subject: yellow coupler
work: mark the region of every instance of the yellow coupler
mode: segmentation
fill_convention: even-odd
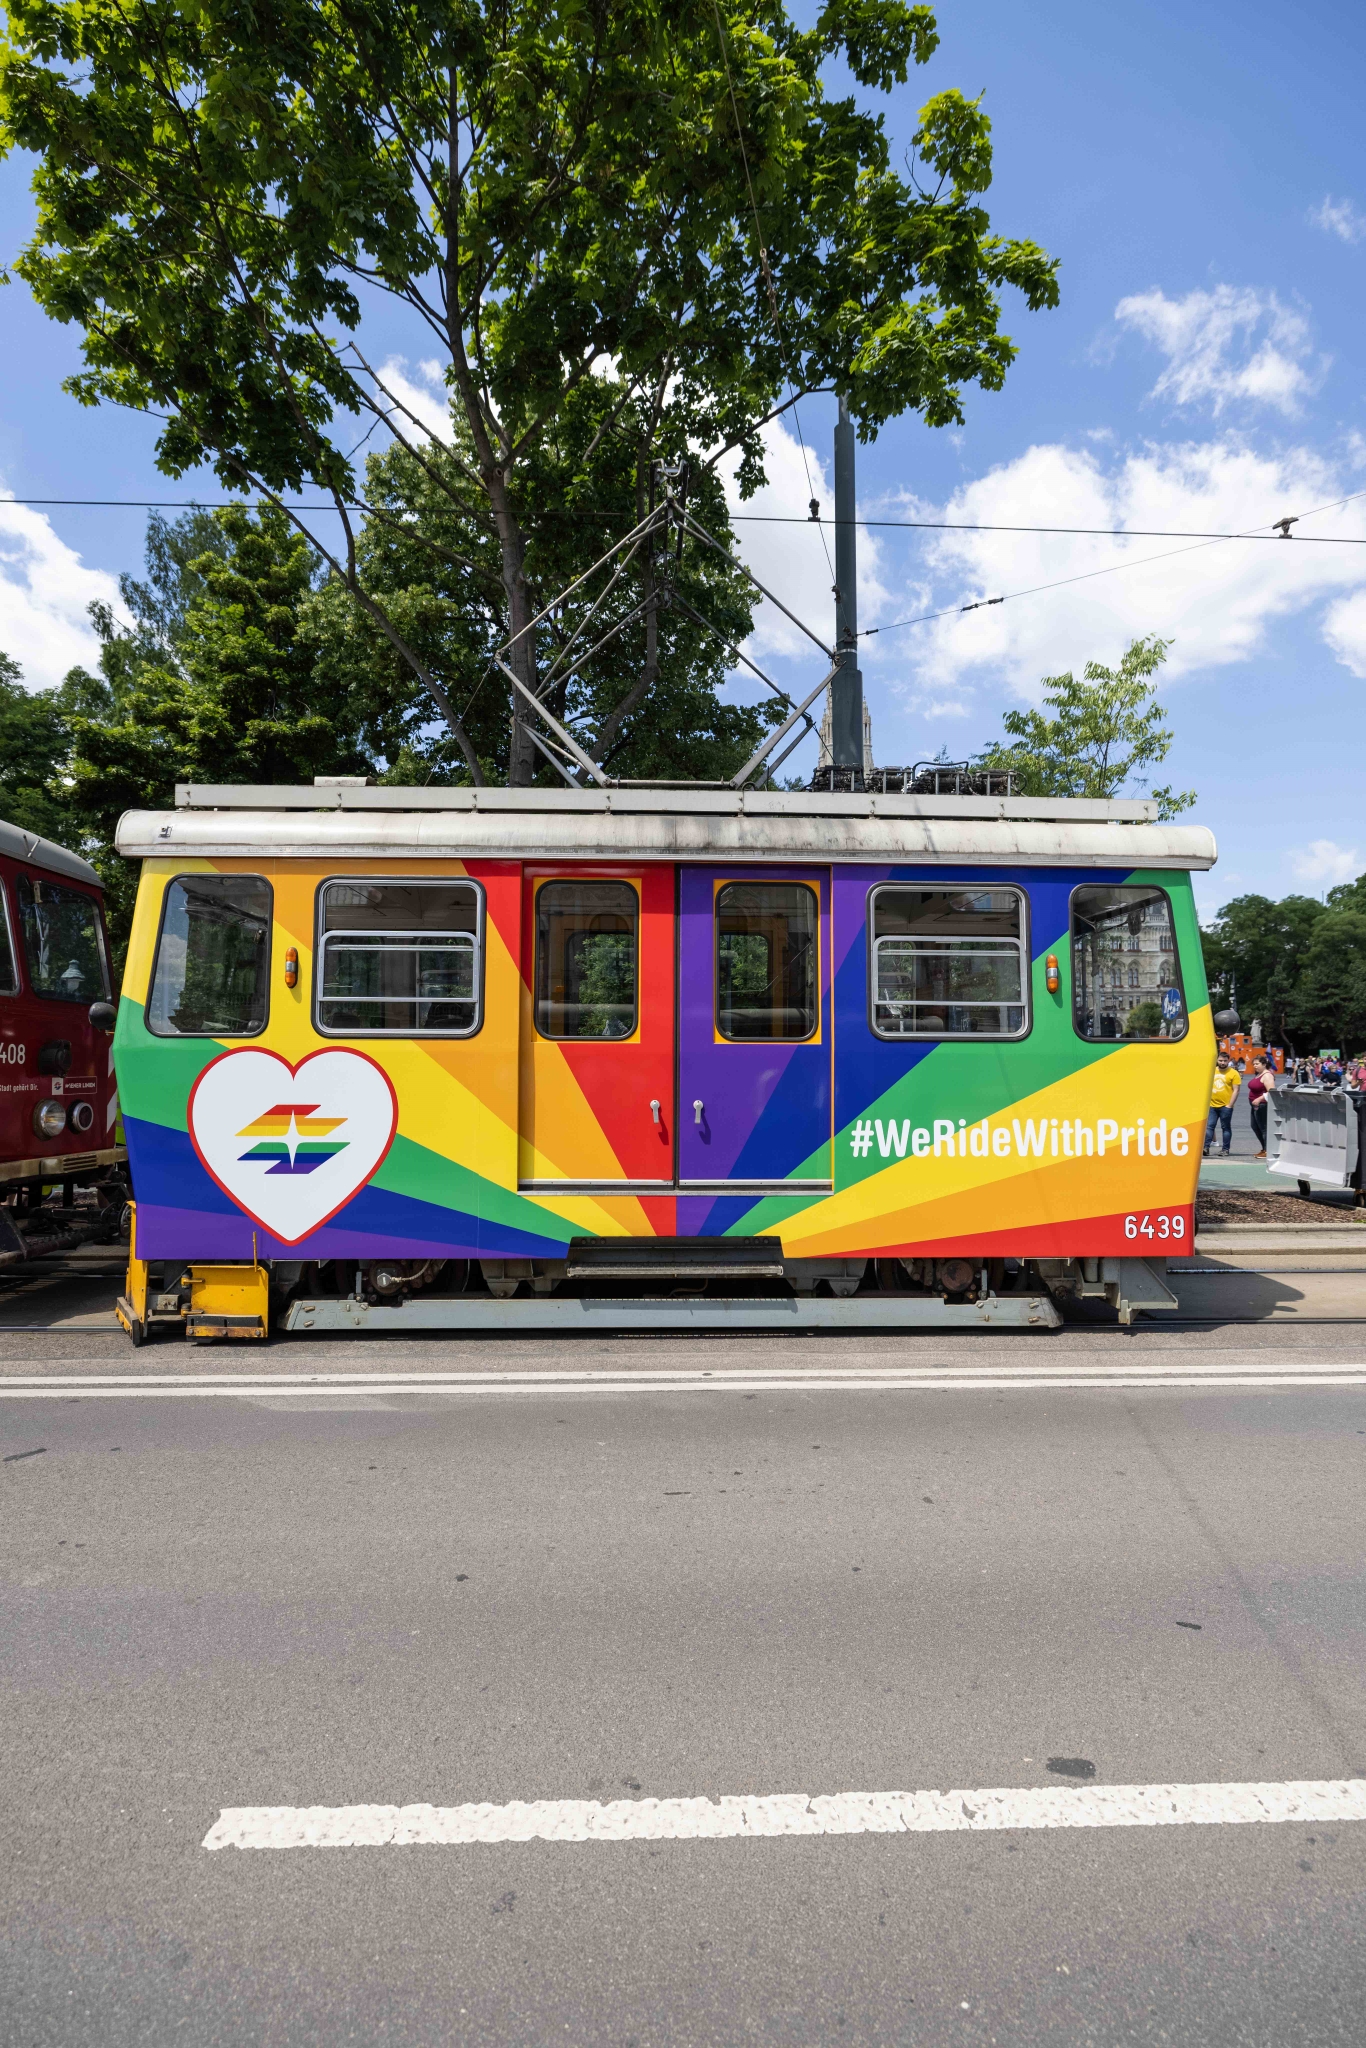
[[[116,1314],[135,1345],[142,1345],[154,1325],[176,1323],[183,1326],[186,1336],[195,1340],[226,1339],[264,1340],[269,1330],[269,1268],[254,1261],[250,1264],[195,1264],[184,1268],[174,1288],[156,1294],[151,1291],[148,1262],[138,1258],[136,1204],[130,1204],[132,1218],[125,1294],[116,1302]]]
[[[195,1265],[189,1269],[190,1299],[186,1320],[186,1335],[192,1338],[266,1339],[269,1325],[269,1269],[262,1265]]]
[[[136,1347],[144,1342],[148,1323],[148,1295],[149,1281],[148,1264],[137,1257],[137,1229],[136,1202],[130,1202],[130,1239],[125,1294],[116,1301],[115,1313]]]

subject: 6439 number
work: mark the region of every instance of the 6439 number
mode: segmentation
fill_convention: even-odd
[[[1143,1239],[1163,1241],[1182,1240],[1186,1235],[1186,1219],[1181,1212],[1156,1212],[1127,1215],[1124,1219],[1124,1234],[1127,1239]]]

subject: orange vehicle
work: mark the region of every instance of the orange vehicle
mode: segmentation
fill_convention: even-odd
[[[1245,1075],[1251,1074],[1254,1059],[1263,1057],[1276,1073],[1283,1073],[1285,1066],[1285,1055],[1282,1049],[1254,1042],[1246,1033],[1236,1032],[1219,1037],[1219,1050],[1227,1054],[1233,1064]]]

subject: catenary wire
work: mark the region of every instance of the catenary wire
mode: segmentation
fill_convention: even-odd
[[[1285,537],[1277,530],[1248,529],[1238,530],[1134,529],[966,522],[857,519],[851,523],[861,528],[937,532],[1006,533],[1126,539],[1167,538],[1206,542],[1239,540],[1278,542]],[[33,508],[172,510],[229,510],[247,503],[244,499],[151,500],[12,497],[0,497],[0,509],[9,504]],[[728,513],[731,525],[757,523],[826,527],[828,522],[791,515]],[[1296,534],[1294,541],[1320,544],[1366,546],[1365,536]],[[589,509],[575,510],[557,508],[553,516],[601,521],[618,515]],[[334,512],[334,504],[282,501],[288,511]],[[1355,500],[1348,498],[1298,516],[1295,522]],[[373,509],[359,501],[354,508],[367,516]]]
[[[1191,546],[1139,558],[1128,557],[1124,560],[1020,590],[945,608],[938,611],[862,630],[859,637],[869,637],[949,616],[989,607],[1120,571],[1127,568],[1154,564],[1231,540],[1269,537],[1257,530],[1248,532],[1204,537],[1195,540]],[[1298,519],[1316,516],[1320,512],[1334,509],[1366,496],[1362,491],[1310,510],[1289,523],[1298,523]]]

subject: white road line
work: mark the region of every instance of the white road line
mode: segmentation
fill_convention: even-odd
[[[366,1395],[468,1397],[520,1397],[678,1393],[941,1391],[989,1392],[1076,1389],[1261,1390],[1366,1386],[1365,1364],[1314,1366],[1265,1371],[1153,1366],[1037,1370],[1014,1368],[867,1370],[792,1372],[495,1374],[399,1376],[339,1375],[333,1378],[155,1376],[139,1380],[95,1373],[79,1377],[0,1378],[0,1401],[54,1399],[236,1399],[282,1401]]]
[[[224,1809],[202,1842],[206,1850],[481,1845],[540,1840],[562,1842],[674,1841],[886,1833],[1302,1822],[1320,1824],[1366,1820],[1366,1779],[1344,1781],[1060,1787],[933,1791],[681,1798],[626,1801],[547,1800],[501,1804],[310,1807],[251,1807]]]

